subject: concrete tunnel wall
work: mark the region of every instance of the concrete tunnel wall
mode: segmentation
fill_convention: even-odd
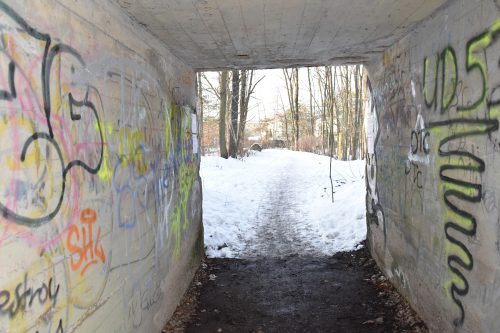
[[[371,252],[381,267],[423,317],[433,332],[500,332],[500,319],[498,307],[500,303],[500,89],[500,35],[499,2],[490,0],[467,1],[453,1],[419,25],[416,29],[385,52],[381,58],[368,66],[370,98],[366,101],[368,150],[367,169],[367,185],[368,239]]]
[[[201,186],[199,176],[199,158],[196,133],[194,72],[166,50],[161,43],[124,15],[120,8],[108,1],[37,0],[0,1],[0,159],[1,163],[0,206],[0,332],[159,332],[175,308],[197,268],[203,249],[201,218]]]

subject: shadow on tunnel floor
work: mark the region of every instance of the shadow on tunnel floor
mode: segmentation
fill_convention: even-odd
[[[283,258],[235,259],[209,258],[203,266],[204,273],[195,281],[197,290],[191,298],[195,304],[184,321],[182,329],[167,325],[165,332],[329,332],[427,332],[425,325],[381,273],[366,248],[357,251],[339,253],[331,257],[309,257],[291,256]],[[172,320],[179,316],[178,310]]]

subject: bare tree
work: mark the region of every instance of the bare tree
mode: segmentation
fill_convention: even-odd
[[[311,81],[311,76],[310,69],[308,66],[307,71],[308,76],[309,92],[309,101],[310,121],[310,135],[314,137],[315,132],[314,129],[315,125],[314,110],[313,100],[314,98],[313,87]]]
[[[228,158],[228,154],[226,142],[226,120],[227,98],[227,82],[228,72],[224,71],[220,73],[219,81],[219,87],[220,91],[219,95],[220,99],[219,115],[219,136],[220,156],[227,159]]]
[[[237,151],[238,121],[239,87],[240,81],[239,70],[232,70],[232,88],[231,111],[231,119],[229,135],[229,156],[233,158],[237,158]]]
[[[248,107],[250,99],[257,85],[264,77],[262,77],[254,83],[253,81],[254,77],[254,70],[242,70],[240,81],[240,101],[239,126],[237,140],[238,151],[242,152],[242,145],[245,139],[245,131],[248,113]]]
[[[360,105],[361,103],[360,78],[361,77],[360,70],[360,65],[356,65],[355,68],[354,81],[355,79],[355,103],[354,126],[354,135],[352,147],[352,153],[354,158],[358,157],[360,131],[361,109]]]
[[[282,96],[279,93],[279,97],[281,102],[281,106],[283,113],[283,118],[282,122],[284,123],[285,134],[287,145],[288,146],[290,141],[289,140],[289,133],[288,126],[287,113],[285,109]]]
[[[336,99],[335,97],[336,89],[336,79],[334,79],[333,82],[333,87],[331,87],[330,99],[333,99],[333,102],[330,102],[331,109],[330,120],[330,145],[329,143],[330,149],[330,156],[329,171],[329,175],[331,186],[331,192],[332,204],[334,201],[334,191],[332,173],[332,165],[334,145],[334,133],[333,118],[334,120],[333,113],[333,106],[337,104],[335,103]],[[331,66],[329,69],[330,79],[329,81],[331,85]],[[336,77],[336,66],[334,70],[333,76]]]
[[[241,152],[241,145],[244,140],[244,132],[248,110],[248,105],[246,105],[247,99],[247,70],[242,70],[240,80],[240,97],[239,108],[240,108],[239,115],[239,125],[237,135],[237,141],[236,143],[237,147],[237,151]]]
[[[204,152],[203,147],[203,111],[204,105],[203,92],[202,77],[202,73],[198,71],[197,76],[197,88],[198,94],[198,107],[199,105],[197,116],[198,114],[199,131],[198,136],[200,144],[200,150],[203,156]]]
[[[299,104],[298,100],[299,94],[299,85],[298,68],[297,67],[289,69],[283,69],[284,76],[289,99],[290,111],[292,115],[294,136],[294,149],[298,150],[299,139],[300,135],[299,114]]]
[[[325,148],[327,144],[326,139],[326,106],[325,101],[326,97],[325,88],[325,83],[323,79],[321,68],[317,66],[316,71],[319,93],[320,102],[319,100],[321,115],[320,119],[321,121],[321,134],[320,132],[321,137],[322,153],[325,154]]]

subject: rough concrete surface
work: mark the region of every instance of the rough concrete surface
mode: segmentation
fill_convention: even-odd
[[[337,0],[333,1],[315,0],[311,1],[295,0],[261,0],[255,1],[231,0],[175,1],[154,0],[142,1],[112,0],[117,2],[123,9],[171,48],[172,52],[196,69],[209,69],[239,67],[270,68],[298,65],[323,65],[329,63],[364,62],[370,59],[370,54],[382,52],[411,30],[414,24],[429,16],[448,0]]]
[[[412,303],[433,332],[500,332],[498,309],[500,297],[500,230],[499,103],[500,81],[499,70],[500,40],[499,1],[478,0],[474,1],[454,1],[417,27],[414,31],[386,51],[380,59],[369,66],[370,91],[371,97],[366,105],[368,146],[367,166],[369,238],[372,253],[384,271]]]
[[[201,195],[198,152],[192,134],[195,99],[194,72],[172,54],[153,36],[134,22],[117,6],[108,1],[41,0],[37,1],[0,1],[0,164],[2,168],[0,183],[0,332],[10,333],[115,332],[148,332],[161,330],[187,287],[202,256]]]

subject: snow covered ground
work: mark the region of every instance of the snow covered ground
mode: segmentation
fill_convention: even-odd
[[[203,216],[205,232],[205,243],[207,255],[211,257],[246,257],[271,255],[275,256],[295,254],[302,255],[331,255],[337,252],[357,249],[366,236],[364,161],[355,161],[345,162],[333,160],[332,171],[334,182],[334,203],[331,202],[331,191],[329,175],[329,157],[309,153],[275,149],[259,151],[243,160],[231,159],[227,160],[212,156],[203,157],[200,171],[203,182]]]

